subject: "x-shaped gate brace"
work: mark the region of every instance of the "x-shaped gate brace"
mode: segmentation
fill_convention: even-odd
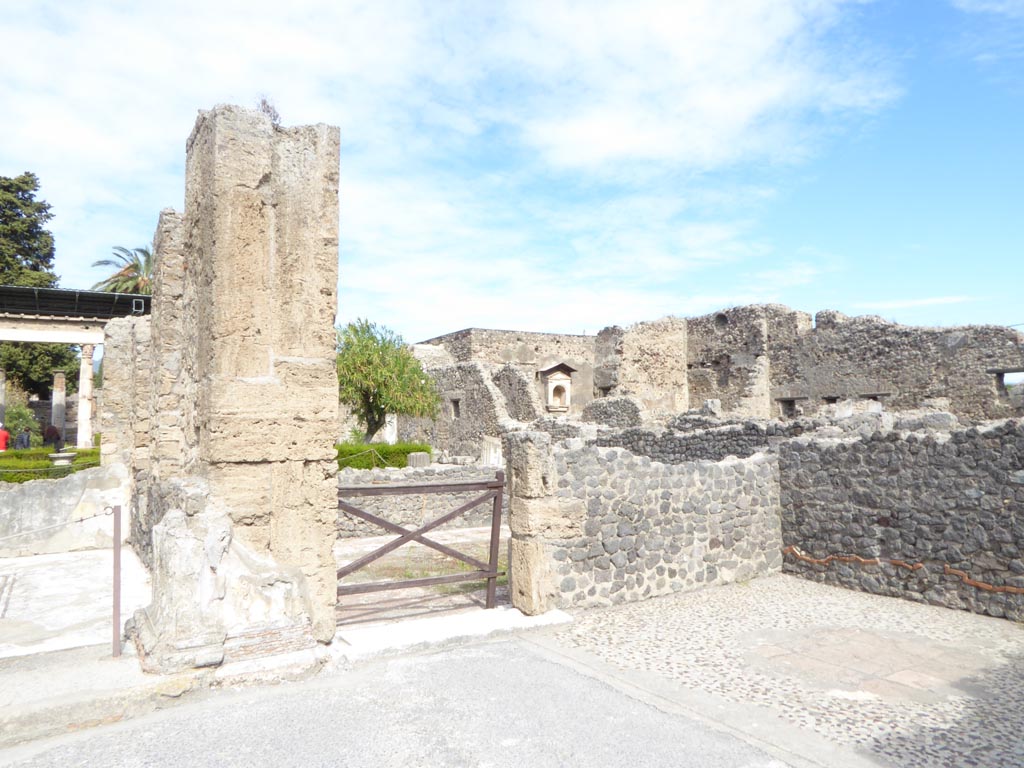
[[[370,553],[338,569],[337,578],[342,579],[407,543],[415,541],[476,568],[476,570],[457,574],[416,579],[343,585],[339,584],[337,591],[338,596],[476,580],[487,579],[486,609],[493,608],[495,603],[496,579],[504,573],[497,570],[500,534],[502,497],[504,485],[504,472],[498,471],[494,481],[400,486],[340,487],[338,493],[340,510],[400,536]],[[408,529],[346,502],[344,497],[407,495],[471,492],[484,491],[481,495],[415,530]],[[422,535],[491,500],[492,511],[489,559],[486,563]]]

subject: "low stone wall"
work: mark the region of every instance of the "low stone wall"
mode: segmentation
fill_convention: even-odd
[[[779,570],[782,564],[778,501],[778,471],[775,457],[764,455],[715,463],[699,461],[670,466],[620,449],[585,446],[580,439],[552,447],[550,437],[533,431],[509,435],[505,445],[512,482],[512,602],[526,613],[539,613],[554,607],[597,606],[633,601],[673,592],[746,579]]]
[[[616,428],[639,427],[642,421],[641,408],[636,399],[629,397],[605,397],[590,402],[583,410],[581,420],[587,422],[593,422]]]
[[[719,461],[729,456],[743,458],[765,450],[778,438],[788,436],[795,428],[775,422],[755,422],[751,421],[683,432],[634,428],[599,437],[594,444],[601,447],[620,447],[663,463],[674,464],[695,461]]]
[[[434,465],[425,468],[379,469],[369,470],[343,469],[337,474],[339,487],[359,487],[383,485],[421,485],[491,481],[495,479],[496,469],[482,466]],[[352,498],[353,505],[407,528],[416,528],[479,496],[480,492],[419,494],[373,497],[364,496]],[[352,538],[383,535],[389,533],[379,527],[340,511],[337,525],[339,538]],[[491,524],[492,505],[488,502],[480,505],[469,512],[443,525],[444,529],[486,526]],[[509,508],[507,492],[503,500],[503,519],[507,521]]]
[[[781,485],[782,526],[786,555],[785,570],[814,580],[1017,620],[1024,621],[1024,420],[1015,419],[948,433],[877,431],[872,435],[822,440],[811,436],[784,442],[778,448]]]
[[[123,465],[115,465],[86,469],[60,479],[31,481],[19,484],[0,483],[0,558],[113,547],[113,517],[104,513],[105,508],[120,505],[122,509],[122,542],[130,529],[128,517],[128,469]]]

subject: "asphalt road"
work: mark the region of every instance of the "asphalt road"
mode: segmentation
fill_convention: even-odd
[[[728,733],[678,711],[657,707],[605,680],[585,673],[528,641],[515,638],[367,663],[353,670],[298,683],[234,691],[216,691],[142,718],[0,752],[0,765],[65,768],[90,766],[138,768],[171,766],[252,767],[316,766],[433,767],[463,766],[537,768],[552,766],[616,767],[655,766],[718,768],[787,768],[791,765]]]

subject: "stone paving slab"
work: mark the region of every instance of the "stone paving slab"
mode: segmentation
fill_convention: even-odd
[[[1019,713],[1024,705],[1024,626],[1003,620],[831,587],[785,575],[766,578],[610,608],[576,613],[574,624],[559,631],[554,639],[564,647],[582,651],[618,669],[659,678],[676,687],[727,704],[715,716],[742,731],[748,707],[881,765],[928,768],[936,766],[1024,766],[1024,734]]]
[[[0,658],[61,650],[112,642],[112,618],[113,550],[106,549],[0,559]],[[136,610],[150,602],[150,582],[148,573],[131,548],[123,547],[122,555],[121,625]]]

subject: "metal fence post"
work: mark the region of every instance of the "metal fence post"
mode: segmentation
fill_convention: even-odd
[[[113,625],[112,630],[113,656],[118,658],[121,654],[121,638],[120,615],[121,589],[121,508],[119,504],[113,507],[113,598],[112,613]]]

